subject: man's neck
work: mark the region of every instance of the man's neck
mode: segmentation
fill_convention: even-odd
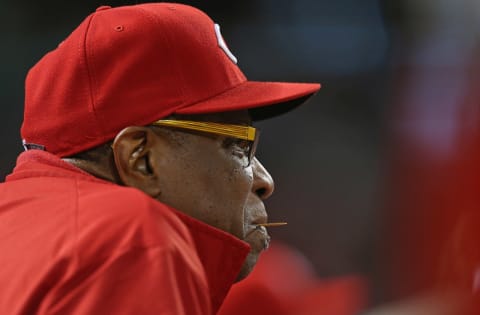
[[[108,163],[103,163],[91,161],[84,160],[75,158],[62,158],[62,160],[98,178],[117,184],[122,185],[121,181],[116,174],[116,170]]]

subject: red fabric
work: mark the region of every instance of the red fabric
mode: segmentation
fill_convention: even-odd
[[[249,277],[233,286],[220,310],[218,315],[263,315],[267,314],[284,315],[355,315],[365,309],[368,300],[366,279],[357,275],[346,276],[329,279],[318,279],[306,258],[292,248],[277,242],[272,242],[269,250],[262,254],[254,270]]]
[[[45,55],[29,72],[26,79],[25,113],[21,133],[26,142],[44,146],[47,151],[59,156],[69,156],[113,139],[118,132],[129,125],[146,125],[174,113],[196,114],[246,109],[298,99],[316,92],[321,85],[300,83],[292,84],[247,81],[242,72],[219,45],[213,22],[208,16],[199,10],[186,5],[166,3],[149,3],[109,9],[105,7],[90,15],[54,50]]]
[[[97,314],[203,314],[214,314],[240,269],[249,250],[247,244],[226,233],[184,215],[132,188],[123,187],[100,180],[62,161],[49,153],[35,150],[21,154],[14,171],[0,187],[0,314],[70,314],[74,315]]]
[[[454,88],[451,95],[438,104],[436,97],[430,115],[426,117],[423,110],[414,111],[410,101],[401,96],[412,94],[412,86],[426,86],[419,78],[432,77],[436,69],[425,69],[408,66],[401,72],[395,85],[397,108],[394,126],[429,126],[429,135],[444,127],[448,121],[446,147],[440,138],[426,143],[415,128],[407,132],[393,128],[390,143],[394,144],[390,154],[390,163],[389,186],[386,208],[389,212],[387,233],[384,238],[380,259],[384,272],[383,276],[389,287],[384,290],[388,299],[398,299],[432,290],[444,289],[460,291],[467,298],[472,297],[475,302],[471,312],[458,310],[457,314],[480,314],[480,279],[475,278],[480,269],[480,126],[479,87],[480,81],[480,63],[477,50],[470,56],[474,57],[465,68],[465,74],[459,68],[453,80],[460,80],[463,94],[455,95],[458,91]],[[421,88],[415,91],[421,94],[422,102],[430,102],[425,97],[426,93]],[[441,144],[443,151],[431,150]],[[443,81],[450,73],[440,72],[444,76]],[[437,117],[449,117],[446,121]]]

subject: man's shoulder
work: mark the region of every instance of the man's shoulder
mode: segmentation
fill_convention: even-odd
[[[170,246],[173,240],[179,239],[183,242],[192,243],[189,231],[174,209],[156,200],[137,189],[115,185],[93,185],[89,184],[90,188],[82,187],[86,183],[79,183],[78,190],[78,203],[76,212],[78,228],[78,238],[81,244],[97,245],[120,248]]]
[[[81,266],[87,266],[100,269],[103,264],[135,251],[135,255],[149,255],[152,250],[161,252],[167,257],[172,255],[181,256],[185,261],[189,261],[190,257],[196,256],[196,247],[190,231],[181,218],[177,215],[177,211],[134,188],[112,185],[92,187],[86,191],[82,191],[82,183],[79,183],[79,191],[78,204],[76,212],[76,232],[74,249],[81,261]]]
[[[153,207],[161,208],[166,206],[156,201],[151,197],[136,188],[118,185],[106,182],[77,181],[76,187],[77,193],[79,210],[84,211],[98,211],[101,213],[109,213],[109,211],[121,211],[126,212],[139,211],[152,208]]]

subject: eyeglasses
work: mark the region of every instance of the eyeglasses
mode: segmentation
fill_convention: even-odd
[[[158,120],[151,124],[153,125],[166,126],[171,127],[204,132],[226,136],[238,139],[245,140],[248,144],[247,148],[245,149],[248,162],[245,166],[246,167],[250,166],[255,155],[260,133],[260,131],[253,127],[249,126],[238,125],[208,122],[204,122],[181,120]]]

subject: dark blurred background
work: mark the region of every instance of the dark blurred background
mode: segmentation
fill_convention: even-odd
[[[312,263],[318,276],[325,279],[351,274],[363,275],[369,282],[371,306],[400,297],[425,286],[408,280],[416,271],[395,258],[400,251],[404,257],[425,229],[410,230],[411,222],[418,226],[431,223],[428,210],[421,218],[403,213],[416,199],[403,192],[411,190],[423,197],[422,191],[411,187],[419,181],[415,174],[433,161],[445,161],[457,150],[466,117],[470,117],[470,127],[478,128],[478,105],[464,101],[475,97],[471,74],[478,48],[478,17],[480,5],[468,0],[453,1],[309,0],[269,0],[219,1],[181,1],[204,10],[222,27],[222,33],[247,77],[255,80],[321,82],[323,88],[309,103],[290,114],[258,124],[263,132],[258,156],[276,180],[276,192],[267,204],[272,221],[288,221],[289,225],[271,232],[272,236],[299,249]],[[64,38],[89,14],[101,5],[119,6],[138,2],[109,0],[59,1],[1,1],[0,6],[1,65],[0,90],[2,139],[0,173],[2,179],[13,168],[17,154],[22,151],[19,130],[22,121],[24,76],[30,67]],[[408,242],[398,241],[407,235]],[[425,164],[415,164],[420,158]],[[418,265],[413,257],[412,266]],[[404,282],[399,280],[405,272]]]

